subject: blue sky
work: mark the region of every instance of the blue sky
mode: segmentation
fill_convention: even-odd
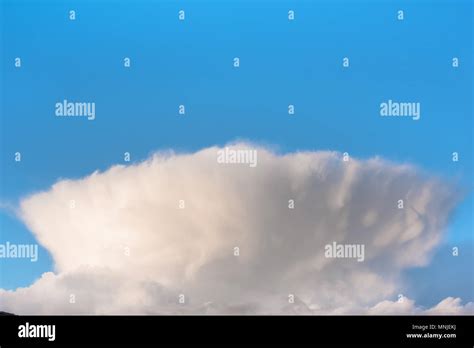
[[[133,162],[143,160],[156,150],[192,151],[238,139],[244,139],[275,146],[282,152],[302,150],[337,150],[358,158],[378,156],[394,161],[411,163],[429,172],[457,182],[465,189],[466,197],[453,216],[446,239],[429,267],[407,271],[408,289],[419,303],[429,305],[444,296],[459,296],[472,301],[473,234],[472,215],[473,142],[472,5],[470,1],[400,1],[138,1],[132,4],[121,1],[47,1],[1,0],[1,174],[0,196],[2,204],[17,204],[22,197],[48,188],[60,178],[77,178],[122,162],[124,151],[131,152]],[[44,272],[52,269],[51,259],[43,248],[37,263],[33,264],[26,260],[2,260],[0,287],[8,289],[29,285]],[[96,120],[59,119],[54,116],[54,103],[64,100],[96,102]],[[0,212],[1,242],[35,243],[33,236],[14,215],[4,209]],[[421,103],[421,120],[379,117],[379,104],[389,99]],[[452,245],[461,246],[461,258],[446,257]],[[22,153],[22,163],[15,163],[12,156],[17,150]],[[176,20],[179,9],[186,10],[186,21]],[[295,104],[296,114],[290,117],[286,111],[289,104]],[[295,10],[296,21],[287,21],[288,9]],[[123,68],[123,57],[131,57],[131,68]],[[342,68],[342,57],[350,57],[350,68]],[[450,154],[459,151],[461,161],[453,163]],[[186,105],[186,116],[178,116],[179,104]],[[237,70],[232,65],[234,57],[240,57],[241,65]],[[76,10],[76,21],[68,20],[69,10]],[[452,57],[459,57],[460,67],[452,68]],[[15,57],[21,57],[22,68],[14,68]],[[404,9],[405,20],[397,21],[397,12]],[[443,285],[433,292],[430,282]],[[424,279],[423,286],[416,286],[417,279]]]

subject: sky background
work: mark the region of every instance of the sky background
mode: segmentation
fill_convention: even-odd
[[[304,150],[332,150],[346,152],[357,159],[378,156],[397,162],[409,163],[463,186],[465,198],[452,217],[444,242],[437,250],[430,265],[405,272],[408,295],[422,305],[430,306],[446,296],[459,296],[465,301],[473,301],[473,141],[473,76],[472,72],[473,10],[471,1],[146,1],[47,1],[1,0],[1,77],[0,94],[1,129],[0,242],[35,243],[33,236],[8,207],[15,207],[21,198],[48,188],[60,178],[79,178],[123,161],[123,152],[131,152],[132,162],[142,161],[157,150],[193,151],[242,139],[272,146],[282,153]],[[1,259],[0,288],[11,289],[28,285],[53,266],[47,250],[40,248],[39,261]],[[65,100],[96,102],[95,121],[55,117],[55,103]],[[389,100],[421,103],[421,119],[379,117],[379,104]],[[451,257],[451,246],[460,247],[460,257]],[[179,104],[186,105],[186,116],[177,115]],[[123,68],[123,57],[131,57],[131,68]],[[342,68],[342,57],[350,57],[350,68]],[[179,9],[186,10],[186,21],[178,21]],[[287,21],[288,9],[294,9],[296,20]],[[288,116],[288,104],[295,104],[296,115]],[[14,57],[21,57],[22,68],[14,68]],[[240,69],[233,68],[233,57],[240,57]],[[68,20],[69,10],[76,10],[76,21]],[[460,67],[452,68],[452,57],[459,57]],[[17,150],[23,155],[20,164],[13,160]],[[404,10],[405,20],[397,21],[398,9]],[[460,162],[452,162],[451,153],[459,152]]]

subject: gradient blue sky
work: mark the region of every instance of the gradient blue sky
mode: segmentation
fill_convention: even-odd
[[[465,301],[473,301],[473,141],[473,63],[473,7],[471,1],[248,1],[44,1],[1,0],[0,24],[1,28],[1,110],[1,174],[0,197],[2,205],[16,205],[22,197],[49,187],[60,178],[77,178],[122,162],[124,151],[130,151],[133,161],[140,161],[156,150],[172,148],[178,151],[190,151],[239,139],[246,139],[275,146],[282,152],[301,150],[326,150],[348,151],[353,157],[366,158],[377,155],[394,161],[412,163],[427,171],[457,181],[464,189],[467,196],[453,216],[446,239],[435,255],[431,266],[406,271],[407,295],[423,305],[430,305],[447,296],[460,296]],[[44,272],[52,269],[51,257],[41,248],[39,261],[1,259],[0,287],[10,289],[28,285]],[[0,211],[0,242],[35,243],[33,236],[7,208]],[[96,120],[55,118],[54,103],[64,100],[96,102]],[[421,102],[421,120],[379,117],[379,103],[389,100]],[[296,20],[290,23],[286,17],[289,9],[296,11]],[[452,245],[460,246],[460,257],[450,256]],[[234,57],[241,57],[241,67],[235,70],[231,64]],[[179,9],[186,10],[186,22],[177,21]],[[178,116],[178,104],[186,104],[186,116]],[[450,158],[453,151],[460,152],[460,161],[454,164]],[[295,104],[296,115],[291,117],[287,113],[288,104]],[[123,68],[123,57],[131,57],[131,69]],[[350,69],[342,68],[342,57],[350,57]],[[459,57],[460,65],[456,70],[450,65],[453,57]],[[14,68],[14,57],[22,57],[22,68]],[[13,161],[15,151],[22,152],[22,163]],[[405,11],[405,21],[397,21],[398,9]],[[76,11],[76,21],[70,21],[67,14],[72,9]]]

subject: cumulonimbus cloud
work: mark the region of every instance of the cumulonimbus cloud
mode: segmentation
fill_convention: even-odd
[[[78,180],[60,180],[48,190],[22,199],[18,214],[41,244],[51,253],[55,266],[54,273],[46,273],[31,286],[13,291],[0,290],[0,302],[3,310],[19,313],[274,313],[416,313],[423,311],[410,300],[391,302],[400,290],[400,274],[406,268],[425,265],[440,242],[450,215],[460,198],[454,186],[409,165],[394,164],[378,158],[345,161],[338,152],[300,152],[280,155],[266,148],[245,143],[234,143],[228,148],[238,150],[257,150],[258,166],[217,162],[218,147],[211,147],[192,154],[157,153],[146,161],[131,165],[118,165]],[[364,262],[349,258],[325,258],[325,245],[333,243],[365,245]],[[437,313],[472,311],[472,303],[462,307],[458,299],[447,298],[431,310]]]

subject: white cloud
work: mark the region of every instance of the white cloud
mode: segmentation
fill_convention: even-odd
[[[403,298],[399,301],[391,301],[385,300],[368,309],[366,313],[369,314],[376,314],[380,315],[385,314],[418,314],[441,315],[439,314],[448,315],[455,315],[470,314],[474,313],[474,303],[470,302],[464,305],[461,304],[461,299],[459,298],[447,297],[432,308],[426,309],[420,306],[416,306],[414,301],[408,298]]]
[[[157,154],[145,162],[128,166],[115,166],[102,173],[97,172],[80,180],[61,180],[45,192],[35,194],[22,200],[19,215],[42,245],[50,252],[55,263],[55,274],[47,273],[30,287],[11,291],[0,290],[0,301],[2,309],[18,313],[295,313],[302,312],[321,313],[382,312],[400,308],[385,300],[395,296],[400,287],[400,275],[403,269],[426,264],[442,237],[444,228],[459,197],[453,186],[407,165],[397,165],[377,158],[344,162],[340,154],[333,152],[306,152],[278,155],[263,147],[258,147],[258,165],[254,168],[247,165],[217,164],[217,148],[213,147],[191,154]],[[365,244],[365,262],[352,259],[328,259],[324,257],[324,245],[334,242]],[[460,303],[446,304],[447,299],[431,310],[442,312],[461,307]],[[250,144],[232,144],[235,149],[255,148]],[[186,304],[178,304],[178,294],[186,294]],[[288,294],[295,294],[296,304],[288,304]],[[288,199],[295,200],[295,210],[288,209]],[[70,294],[75,294],[76,304],[69,304]],[[404,209],[398,209],[397,201],[404,199]],[[410,311],[414,304],[406,304],[402,311]],[[185,200],[185,209],[179,209],[179,200]],[[241,256],[234,256],[234,247],[239,247]]]
[[[442,314],[474,314],[474,303],[470,302],[465,305],[461,305],[461,299],[459,298],[448,297],[442,301],[432,308],[425,311],[428,314],[433,314],[437,315]]]

